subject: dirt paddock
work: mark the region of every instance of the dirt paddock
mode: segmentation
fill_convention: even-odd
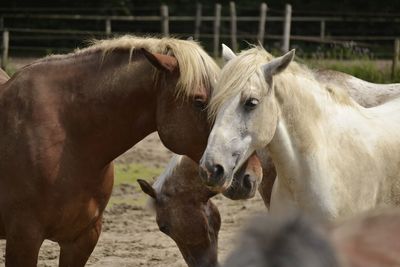
[[[178,267],[186,266],[182,257],[174,242],[168,237],[159,231],[155,222],[155,215],[147,209],[144,200],[144,194],[140,191],[136,183],[124,183],[114,186],[113,195],[107,208],[103,220],[103,230],[98,243],[88,262],[87,266],[105,267],[142,266],[159,267],[163,266]],[[222,219],[221,229],[219,239],[219,260],[223,260],[233,247],[236,234],[240,228],[253,213],[266,211],[260,196],[248,201],[232,201],[217,195],[213,200],[220,210]],[[152,134],[116,160],[119,165],[136,163],[155,168],[164,167],[171,157],[171,153],[164,148],[158,138],[157,134]],[[45,241],[40,252],[38,266],[58,266],[59,248],[57,244],[49,241]],[[0,239],[0,265],[4,266],[5,241]],[[120,201],[124,198],[128,201]]]

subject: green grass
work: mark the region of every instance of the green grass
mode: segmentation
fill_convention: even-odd
[[[400,68],[398,68],[393,78],[392,75],[391,62],[382,66],[382,61],[378,65],[378,61],[371,59],[367,57],[363,58],[364,57],[353,58],[349,55],[350,59],[324,59],[326,58],[318,59],[305,59],[296,57],[296,61],[304,64],[312,68],[324,69],[328,69],[340,71],[351,75],[364,80],[374,83],[400,83]],[[217,58],[216,61],[221,68],[224,64],[222,58]],[[272,54],[280,55],[280,52]]]
[[[163,170],[162,168],[154,168],[141,164],[132,163],[128,164],[116,163],[115,166],[115,178],[114,187],[116,188],[124,184],[129,184],[139,188],[137,183],[137,179],[144,179],[148,181],[153,181],[154,177],[159,175]],[[111,208],[115,205],[122,204],[126,204],[139,207],[144,207],[146,202],[148,198],[146,194],[140,191],[139,194],[132,194],[115,195],[111,197],[107,206],[107,210]]]
[[[397,70],[393,78],[391,76],[391,65],[379,66],[374,60],[364,59],[358,60],[305,60],[304,63],[313,68],[331,69],[343,72],[354,76],[367,81],[375,83],[393,83],[400,82],[400,69]]]
[[[4,69],[5,71],[10,77],[17,71],[15,67],[10,64],[7,64],[5,69]]]
[[[116,165],[115,163],[115,185],[119,185],[123,183],[130,184],[136,184],[137,179],[153,180],[153,177],[157,176],[164,170],[161,168],[153,168],[146,166],[142,164],[138,164],[134,163],[126,164],[117,163]]]
[[[114,205],[123,204],[127,204],[133,206],[137,206],[144,207],[147,201],[148,197],[145,193],[143,193],[139,196],[141,197],[128,196],[130,195],[122,196],[112,196],[109,201],[107,206],[108,208],[112,208]]]

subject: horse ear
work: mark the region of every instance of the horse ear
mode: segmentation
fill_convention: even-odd
[[[175,57],[161,54],[157,53],[154,53],[150,52],[144,48],[140,48],[146,58],[148,59],[151,64],[159,70],[162,71],[166,71],[170,73],[174,72],[178,67],[178,62]]]
[[[147,181],[140,179],[137,180],[143,192],[150,196],[151,197],[155,199],[156,199],[156,193],[154,189]]]
[[[236,55],[229,47],[224,44],[222,44],[222,55],[224,62],[225,63],[226,63],[232,59],[236,57]]]
[[[262,67],[263,72],[265,77],[267,78],[280,73],[286,69],[290,63],[294,58],[295,52],[295,48],[284,55],[280,57],[276,58],[265,64]]]

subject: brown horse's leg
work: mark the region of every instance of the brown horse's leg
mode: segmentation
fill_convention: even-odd
[[[9,225],[8,225],[6,233],[6,253],[5,262],[6,267],[36,267],[38,258],[39,251],[44,239],[39,227],[35,227],[35,224],[22,218],[19,218],[18,222],[15,221]]]
[[[102,222],[102,217],[101,215],[94,225],[81,234],[77,239],[72,242],[64,243],[60,244],[61,249],[60,256],[59,267],[84,267],[88,259],[96,245],[101,232]]]

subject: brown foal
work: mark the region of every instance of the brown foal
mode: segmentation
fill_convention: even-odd
[[[221,220],[219,212],[217,208],[212,202],[210,198],[219,192],[213,191],[203,184],[198,172],[198,164],[186,156],[181,156],[175,155],[170,162],[165,172],[157,178],[153,186],[143,180],[138,181],[143,191],[151,197],[151,202],[156,212],[156,220],[160,230],[172,238],[179,248],[187,264],[191,267],[213,267],[218,265],[218,235]],[[246,169],[242,168],[236,175],[247,175],[254,178],[261,178],[261,171],[260,164],[257,157],[252,157],[247,164]],[[255,192],[249,192],[254,195]]]
[[[169,164],[166,171],[161,176],[157,178],[153,186],[142,180],[138,180],[143,191],[151,197],[151,202],[156,212],[156,220],[160,230],[173,239],[179,248],[188,266],[193,267],[213,267],[217,265],[217,255],[218,233],[220,228],[221,220],[219,212],[217,208],[212,202],[210,198],[217,194],[204,185],[198,175],[198,164],[185,156],[181,156],[175,155]]]

